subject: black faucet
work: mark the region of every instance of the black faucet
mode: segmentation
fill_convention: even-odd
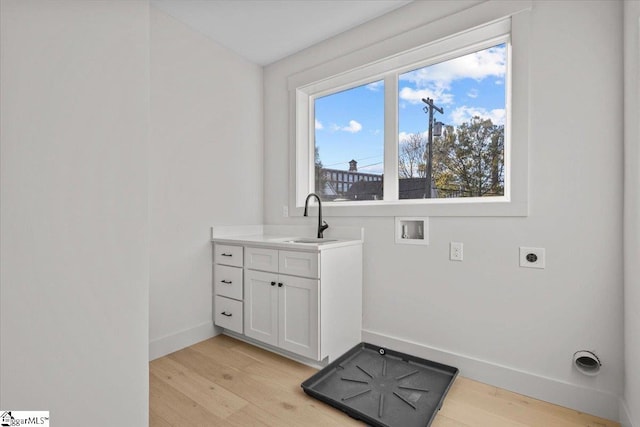
[[[304,216],[308,216],[308,205],[310,197],[315,197],[317,200],[319,208],[318,221],[318,225],[317,238],[323,238],[323,231],[327,229],[330,226],[326,222],[322,220],[322,207],[320,197],[315,193],[310,193],[307,197],[305,201],[305,205]]]

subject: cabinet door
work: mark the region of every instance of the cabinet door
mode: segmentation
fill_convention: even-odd
[[[244,249],[246,253],[244,266],[249,269],[273,272],[278,272],[278,250],[274,249],[256,248],[248,247]]]
[[[279,272],[281,273],[312,278],[319,278],[319,254],[315,252],[280,251],[279,252]]]
[[[274,274],[249,270],[245,270],[244,285],[244,335],[269,344],[277,345],[278,341],[278,285],[278,276]]]
[[[279,323],[278,346],[291,352],[317,360],[319,356],[319,288],[318,280],[301,278],[281,275],[279,279],[283,286],[278,288],[278,299]]]

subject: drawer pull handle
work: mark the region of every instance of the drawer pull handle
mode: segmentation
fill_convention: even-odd
[[[269,284],[271,284],[271,286],[275,286],[276,284],[277,283],[273,281]]]
[[[221,283],[230,284],[232,284],[232,281],[222,280],[221,279]]]
[[[278,287],[282,287],[283,285],[283,283],[278,283]]]
[[[221,314],[227,317],[231,317],[232,315],[231,313],[227,313],[226,311],[224,312],[221,313]]]
[[[221,255],[227,257],[231,257],[234,255],[226,253],[222,253]]]

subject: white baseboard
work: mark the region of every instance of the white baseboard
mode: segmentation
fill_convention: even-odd
[[[217,335],[221,332],[214,327],[212,320],[185,330],[156,339],[149,342],[149,361],[153,360],[184,348]]]
[[[414,342],[363,329],[361,338],[366,342],[456,367],[460,370],[462,376],[528,396],[612,420],[618,420],[620,416],[619,410],[620,402],[619,396],[609,392],[593,389],[522,371],[464,355],[453,353]]]
[[[631,416],[627,405],[625,400],[624,399],[620,399],[619,411],[620,417],[620,423],[622,427],[638,427],[633,424],[631,420]]]

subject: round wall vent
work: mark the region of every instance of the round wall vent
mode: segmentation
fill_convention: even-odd
[[[591,351],[581,350],[574,353],[573,359],[574,365],[578,371],[586,375],[593,376],[598,374],[602,365],[599,358]]]

